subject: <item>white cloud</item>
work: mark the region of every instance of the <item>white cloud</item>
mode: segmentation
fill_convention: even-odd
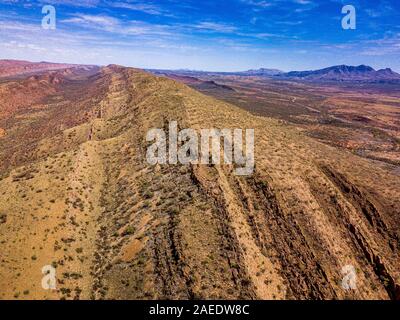
[[[92,29],[104,31],[121,35],[164,35],[164,36],[173,34],[170,26],[166,25],[151,24],[140,21],[132,21],[130,20],[126,21],[118,19],[114,17],[103,15],[95,15],[77,14],[72,17],[61,21],[63,23],[67,23],[79,25],[87,27]]]
[[[60,22],[68,23],[81,24],[89,26],[95,26],[107,28],[113,27],[119,24],[119,20],[113,17],[101,15],[94,15],[78,14],[73,17],[68,19],[61,20],[63,21]]]

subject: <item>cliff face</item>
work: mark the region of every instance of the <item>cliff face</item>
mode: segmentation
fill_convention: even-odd
[[[1,250],[0,279],[0,298],[152,299],[159,298],[181,299],[192,298],[220,299],[399,299],[400,241],[400,180],[390,168],[319,143],[280,121],[254,116],[236,107],[203,95],[181,84],[129,68],[109,66],[94,74],[86,70],[59,75],[59,81],[36,81],[48,89],[32,103],[26,103],[29,99],[17,101],[13,112],[0,109],[0,246]],[[230,128],[255,129],[255,173],[247,177],[236,176],[232,165],[148,165],[146,161],[146,132],[153,128],[167,128],[170,121],[177,121],[180,128]],[[46,265],[56,266],[57,290],[48,292],[41,287],[42,267]],[[355,268],[357,289],[347,291],[342,288],[343,268],[349,265]],[[10,82],[0,83],[0,92],[5,92]],[[13,85],[25,87],[25,80],[14,80]],[[0,105],[5,106],[6,92],[0,95]]]

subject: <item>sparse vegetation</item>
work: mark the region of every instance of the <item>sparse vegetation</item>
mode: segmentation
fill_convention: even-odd
[[[389,138],[379,123],[377,132],[354,126],[354,115],[364,102],[355,102],[354,109],[348,108],[349,96],[338,99],[341,88],[325,97],[325,88],[314,88],[312,93],[304,86],[275,84],[266,79],[259,83],[251,79],[223,79],[235,89],[218,97],[238,104],[243,108],[272,118],[259,117],[164,78],[156,78],[140,71],[112,66],[93,77],[86,70],[60,84],[57,93],[41,92],[34,109],[19,105],[18,119],[6,114],[6,120],[11,119],[0,153],[0,242],[2,259],[0,275],[12,272],[12,287],[0,279],[0,298],[67,299],[155,299],[186,299],[196,297],[211,299],[311,299],[346,299],[340,284],[340,264],[357,263],[357,276],[366,281],[353,297],[362,299],[389,298],[386,288],[391,287],[392,271],[399,268],[396,233],[398,222],[400,181],[393,165],[376,166],[376,162],[318,142],[307,134],[332,145],[358,150],[371,142],[370,151]],[[178,119],[181,127],[254,128],[256,137],[256,172],[250,177],[234,176],[231,165],[148,165],[143,161],[147,144],[143,135],[151,128],[164,126],[172,119]],[[39,271],[25,266],[41,266],[42,262],[57,268],[57,292],[37,291]],[[388,275],[378,280],[372,260],[381,262]],[[331,117],[324,103],[329,104],[337,119]],[[20,126],[21,121],[29,121],[29,126]],[[24,87],[24,78],[15,81]],[[366,252],[375,256],[376,260],[366,256]],[[342,120],[347,117],[349,122],[346,126]]]

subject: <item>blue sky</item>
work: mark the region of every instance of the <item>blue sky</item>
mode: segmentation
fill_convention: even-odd
[[[180,68],[225,71],[235,71],[263,67],[280,69],[284,71],[314,69],[340,64],[360,65],[367,64],[377,68],[389,67],[400,72],[400,0],[233,0],[229,1],[189,0],[164,0],[160,1],[134,0],[129,1],[87,0],[43,0],[34,1],[0,0],[0,58],[24,59],[34,61],[48,61],[105,65],[113,63],[144,68],[160,68],[175,69]],[[344,30],[341,25],[342,6],[352,4],[357,10],[357,30]],[[54,31],[41,28],[42,7],[47,4],[53,5],[56,9],[57,27]]]

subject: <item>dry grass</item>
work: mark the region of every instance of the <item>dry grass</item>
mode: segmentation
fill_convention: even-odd
[[[71,87],[64,88],[76,108],[61,100],[62,111],[54,113],[44,105],[46,117],[61,119],[63,125],[53,132],[51,125],[44,123],[43,115],[31,118],[30,125],[13,120],[1,142],[0,158],[4,159],[11,149],[16,156],[3,164],[0,185],[0,244],[2,255],[0,270],[0,298],[21,299],[73,299],[230,298],[282,299],[287,298],[345,298],[349,295],[340,287],[341,267],[352,263],[359,271],[359,288],[351,297],[368,299],[389,298],[393,283],[399,282],[399,243],[394,242],[398,236],[400,183],[397,176],[386,166],[313,140],[294,127],[279,120],[255,116],[237,107],[203,95],[183,85],[167,79],[157,78],[137,70],[111,66],[102,69],[101,77],[85,83],[87,94],[80,97],[72,95]],[[248,179],[234,176],[231,166],[149,166],[145,161],[145,134],[150,128],[161,127],[174,120],[183,128],[254,128],[256,133],[256,174]],[[41,267],[51,264],[57,267],[58,289],[52,293],[41,288]],[[365,252],[380,260],[386,271],[380,274]],[[31,126],[37,126],[39,134],[29,140],[21,140]]]

